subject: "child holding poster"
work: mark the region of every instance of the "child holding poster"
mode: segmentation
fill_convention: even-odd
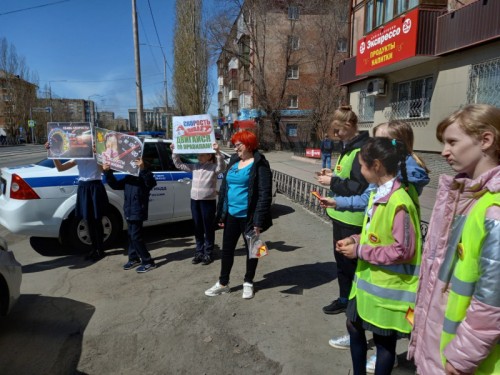
[[[143,159],[139,159],[135,161],[140,170],[139,176],[127,175],[123,178],[117,179],[114,175],[109,163],[105,162],[103,166],[104,173],[108,184],[113,190],[124,190],[124,204],[123,208],[128,227],[128,261],[123,267],[124,270],[129,270],[137,267],[136,273],[145,273],[157,267],[147,248],[142,234],[143,222],[148,219],[148,209],[150,192],[157,184],[153,174],[145,165]]]
[[[192,263],[197,264],[201,262],[204,265],[208,265],[213,261],[212,254],[214,246],[215,236],[215,225],[216,199],[217,195],[216,191],[217,175],[225,171],[226,166],[223,155],[220,152],[218,143],[212,145],[216,155],[207,153],[198,154],[198,163],[194,164],[186,164],[181,162],[180,156],[174,153],[175,146],[171,143],[172,157],[176,168],[184,171],[193,173],[191,195],[191,208],[194,226],[196,245],[196,251]]]

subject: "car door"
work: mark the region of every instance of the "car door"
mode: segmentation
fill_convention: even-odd
[[[173,182],[172,187],[174,191],[174,202],[173,217],[179,220],[191,218],[191,200],[190,195],[191,191],[192,173],[183,171],[176,169],[172,159],[172,153],[170,149],[170,143],[162,143],[166,151],[161,153],[166,157],[166,162],[171,173],[171,177]],[[188,159],[183,155],[181,155],[181,160],[185,163],[191,163],[193,160]]]
[[[164,154],[164,144],[156,142],[149,142],[145,141],[144,146],[143,157],[144,161],[150,164],[150,169],[153,173],[157,182],[157,186],[152,189],[150,193],[150,198],[148,216],[148,220],[144,225],[152,225],[170,221],[173,216],[174,210],[175,192],[173,179],[170,173],[168,163],[164,162],[162,154]]]

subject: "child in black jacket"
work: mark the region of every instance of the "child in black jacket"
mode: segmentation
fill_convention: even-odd
[[[126,175],[123,179],[117,180],[109,166],[111,165],[104,163],[103,168],[107,183],[112,189],[119,190],[124,190],[124,213],[128,226],[128,261],[123,267],[124,271],[140,266],[135,270],[139,273],[144,273],[157,267],[146,247],[142,234],[143,223],[148,217],[149,194],[151,189],[157,185],[156,181],[152,172],[146,169],[142,158],[135,161],[141,170],[139,176]]]

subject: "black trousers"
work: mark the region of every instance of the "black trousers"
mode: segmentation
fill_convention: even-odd
[[[237,218],[228,214],[224,227],[221,261],[221,271],[219,281],[220,284],[225,285],[229,284],[230,274],[234,261],[234,255],[236,246],[239,238],[242,234],[245,241],[246,257],[246,272],[244,278],[244,282],[252,283],[255,275],[258,262],[258,259],[254,258],[249,259],[249,253],[247,241],[244,235],[247,227],[247,218]]]
[[[129,260],[133,260],[140,259],[143,265],[153,263],[151,256],[146,246],[145,242],[143,238],[142,230],[143,226],[143,221],[138,220],[130,221],[127,221],[128,227],[128,254]]]
[[[337,266],[337,278],[339,286],[339,297],[343,299],[347,299],[350,293],[357,263],[357,259],[350,259],[335,250],[336,246],[336,242],[352,235],[361,233],[361,227],[345,224],[336,220],[332,220],[333,224],[333,250],[334,256]]]

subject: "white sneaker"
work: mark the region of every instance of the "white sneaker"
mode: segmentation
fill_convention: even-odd
[[[340,349],[350,349],[350,336],[348,335],[343,335],[345,336],[335,337],[329,340],[329,345],[335,348]]]
[[[210,296],[215,296],[226,293],[230,293],[230,290],[229,285],[224,286],[219,283],[219,281],[217,281],[215,285],[205,291],[205,295]]]
[[[243,291],[242,298],[246,299],[250,299],[254,297],[254,291],[253,284],[246,282],[244,282],[243,285]]]
[[[368,360],[367,361],[366,368],[366,372],[370,374],[374,374],[375,372],[376,358],[377,358],[375,353],[374,355],[370,356]],[[393,368],[399,367],[398,366],[398,359],[396,355]]]

